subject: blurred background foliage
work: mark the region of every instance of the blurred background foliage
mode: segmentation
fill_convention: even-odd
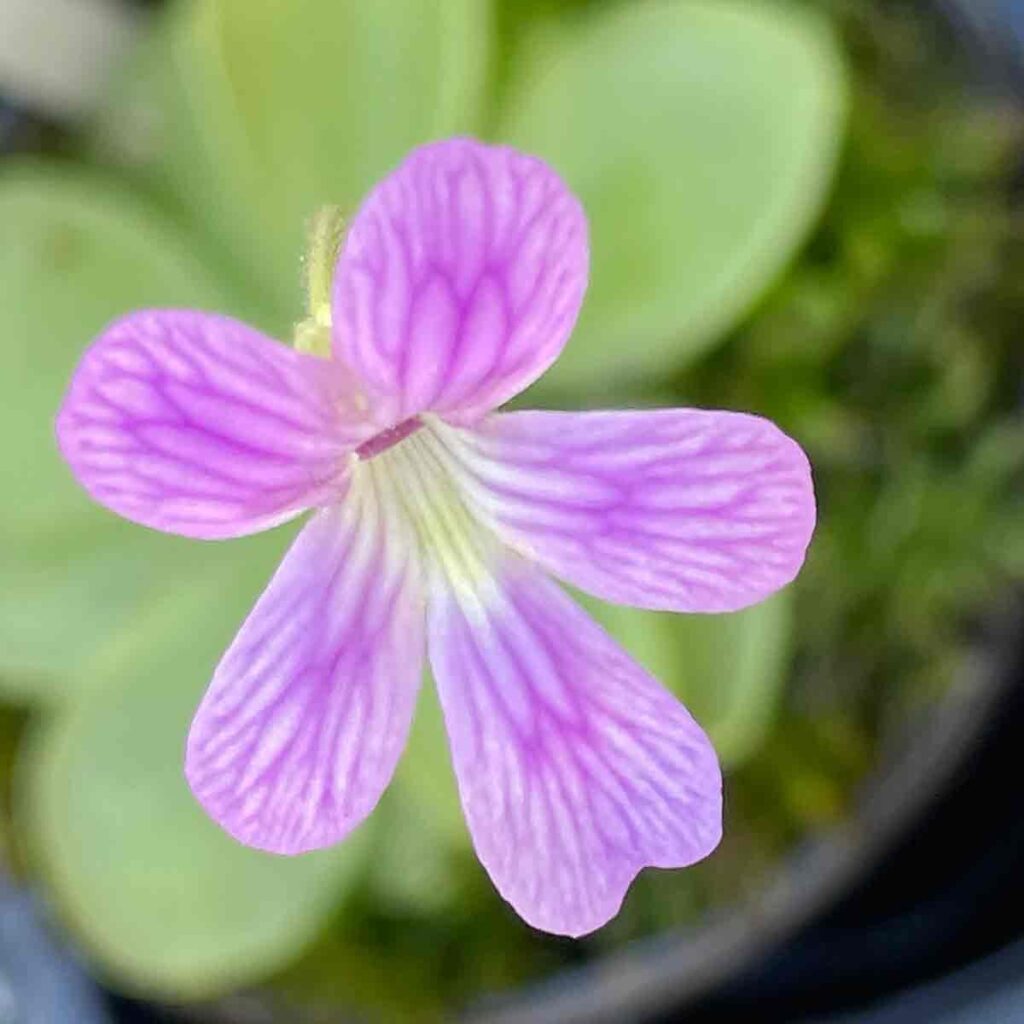
[[[971,98],[932,21],[911,5],[835,0],[392,0],[171,0],[118,77],[98,118],[44,161],[0,160],[0,429],[5,440],[0,473],[0,742],[7,868],[37,882],[103,977],[118,990],[174,1001],[213,997],[243,985],[266,984],[288,1001],[422,1015],[520,984],[644,934],[701,920],[752,896],[799,841],[849,817],[865,777],[962,675],[972,627],[1024,571],[1019,321],[1024,308],[1024,261],[1018,197],[1024,124],[990,96]],[[89,503],[58,460],[51,420],[80,351],[108,320],[138,306],[196,306],[242,315],[284,339],[302,313],[299,264],[306,218],[327,201],[353,210],[368,187],[420,140],[463,132],[512,143],[550,159],[582,198],[592,224],[593,274],[585,310],[565,357],[519,405],[689,404],[752,410],[773,418],[805,445],[815,466],[821,521],[806,570],[793,588],[755,609],[722,618],[657,615],[586,603],[637,657],[684,698],[715,739],[729,773],[727,838],[713,859],[685,873],[644,873],[614,924],[578,945],[532,934],[503,905],[473,857],[455,796],[436,698],[425,692],[408,752],[376,815],[342,848],[289,861],[237,847],[195,807],[179,771],[188,720],[214,665],[290,539],[290,529],[221,546],[186,542],[126,525]]]

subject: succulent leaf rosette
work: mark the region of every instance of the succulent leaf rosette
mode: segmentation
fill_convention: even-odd
[[[8,491],[0,679],[8,695],[41,707],[17,777],[31,854],[61,915],[116,986],[150,995],[197,998],[261,979],[307,945],[344,900],[366,890],[402,891],[370,868],[410,841],[437,867],[468,845],[431,695],[410,727],[426,649],[430,655],[470,833],[499,892],[537,928],[580,935],[609,919],[639,867],[687,865],[714,847],[720,831],[719,768],[708,738],[654,674],[684,699],[730,765],[759,742],[784,665],[789,610],[783,594],[747,611],[682,619],[587,603],[605,634],[546,573],[600,599],[650,610],[726,612],[757,602],[794,576],[814,521],[806,459],[778,429],[751,415],[647,408],[674,375],[741,316],[802,241],[826,191],[842,127],[843,73],[828,26],[785,5],[685,2],[559,8],[409,1],[393,4],[218,0],[174,5],[91,133],[99,170],[24,163],[0,167],[1,273],[6,435],[20,440],[0,471]],[[60,446],[89,491],[115,511],[159,530],[207,539],[267,532],[219,546],[139,530],[99,510],[70,481],[52,442],[52,414],[89,337],[100,337],[84,359],[59,420]],[[309,315],[295,329],[303,233],[324,203],[340,207],[349,230],[311,230]],[[429,216],[432,168],[470,167],[454,210]],[[756,524],[764,542],[712,534],[730,510]],[[378,812],[340,843],[382,796],[411,728],[407,752],[383,801],[417,814]],[[444,888],[437,873],[400,898],[427,905]],[[291,542],[279,571],[247,620],[247,605]],[[687,521],[706,525],[683,537],[654,524]],[[634,412],[543,412],[614,404]],[[518,405],[543,411],[494,411],[529,386]],[[298,537],[286,521],[316,508]],[[506,214],[519,241],[499,246]]]

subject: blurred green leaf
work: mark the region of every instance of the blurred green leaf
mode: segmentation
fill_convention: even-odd
[[[365,827],[338,848],[294,858],[275,857],[239,846],[207,818],[191,796],[182,774],[183,751],[190,719],[217,660],[255,593],[262,572],[257,550],[277,539],[260,537],[241,542],[201,574],[178,580],[108,648],[86,699],[44,721],[26,750],[18,775],[17,812],[27,831],[30,855],[46,880],[58,912],[96,963],[118,989],[175,1000],[207,997],[253,981],[286,962],[316,935],[363,864],[368,834]]]
[[[74,173],[35,165],[7,165],[0,174],[0,221],[4,227],[4,243],[0,248],[0,430],[3,441],[0,486],[5,498],[0,513],[5,542],[21,542],[44,535],[76,533],[107,520],[107,514],[96,508],[75,484],[59,456],[53,436],[53,422],[67,384],[84,349],[101,328],[119,315],[143,306],[189,306],[231,310],[233,302],[182,238],[127,192]]]
[[[716,615],[675,615],[606,604],[582,595],[581,602],[637,660],[679,697],[712,738],[724,765],[734,768],[758,749],[774,723],[787,673],[792,629],[792,596],[787,590],[758,605],[736,613]]]
[[[468,836],[459,801],[440,702],[430,669],[426,669],[415,717],[406,750],[396,772],[395,783],[399,788],[409,790],[410,797],[428,809],[439,830],[457,841],[468,842]]]
[[[840,52],[825,22],[796,7],[732,0],[670,0],[601,9],[536,33],[517,63],[496,135],[550,160],[581,198],[591,221],[592,283],[574,340],[543,381],[541,394],[622,388],[624,377],[648,381],[693,359],[738,318],[791,257],[817,215],[832,174],[844,122],[845,84]]]
[[[473,849],[462,810],[435,682],[427,668],[409,741],[382,804],[383,817],[373,883],[386,905],[408,912],[421,913],[437,912],[457,899],[464,866],[463,857]]]
[[[192,11],[191,0],[164,7],[121,66],[112,71],[112,87],[104,105],[99,109],[87,135],[88,155],[100,165],[115,168],[191,234],[211,270],[233,286],[241,299],[236,315],[280,334],[284,326],[290,327],[295,318],[295,309],[282,310],[259,282],[254,286],[251,266],[239,266],[232,248],[238,240],[221,236],[211,222],[221,217],[219,177],[210,174],[205,162],[206,143],[189,106],[190,90],[185,88],[178,70],[185,61],[182,52]],[[292,278],[299,276],[293,267]]]
[[[154,599],[167,586],[180,578],[181,567],[190,564],[198,567],[200,559],[195,542],[155,535],[131,524],[116,522],[111,514],[111,523],[71,537],[46,537],[0,554],[0,695],[24,701],[60,702],[74,697],[83,690],[83,668],[107,644],[111,635],[131,627],[137,609]]]
[[[132,309],[147,306],[193,306],[231,310],[236,300],[214,279],[183,238],[128,193],[77,173],[29,164],[13,164],[0,172],[0,221],[4,226],[4,243],[0,248],[0,436],[4,437],[0,467],[0,530],[5,538],[0,553],[0,689],[23,696],[49,694],[72,687],[70,678],[103,635],[161,582],[163,573],[180,562],[191,545],[178,539],[147,534],[96,506],[78,486],[59,456],[53,436],[53,422],[67,384],[85,347],[106,323]]]
[[[374,887],[388,906],[416,913],[434,912],[457,896],[461,856],[472,847],[461,808],[440,703],[431,672],[427,668],[408,744],[380,809],[383,820],[380,828],[378,853],[375,859]]]
[[[421,799],[415,785],[410,785],[395,778],[375,812],[375,846],[372,861],[371,886],[382,907],[393,912],[421,915],[440,914],[456,905],[460,894],[460,873],[463,867],[457,852],[470,848],[468,831],[460,818],[461,832],[448,827],[444,815],[437,816],[435,801]],[[420,770],[436,774],[438,766],[415,757],[410,761],[408,751],[405,760],[413,771]],[[452,798],[458,811],[458,804],[452,779]]]
[[[321,206],[330,203],[353,209],[370,186],[418,142],[473,129],[485,90],[490,38],[490,4],[484,0],[392,0],[384,4],[351,0],[185,0],[166,23],[167,38],[151,51],[152,67],[147,79],[164,119],[151,170],[173,189],[200,229],[209,230],[273,301],[282,329],[301,312],[300,265],[306,220]],[[171,54],[171,78],[162,65]]]

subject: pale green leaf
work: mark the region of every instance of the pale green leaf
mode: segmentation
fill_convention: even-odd
[[[409,792],[410,797],[427,809],[440,832],[448,836],[459,846],[468,836],[459,801],[440,702],[431,672],[427,669],[414,720],[406,750],[396,772],[394,783],[398,788]]]
[[[408,744],[380,809],[383,819],[373,881],[375,889],[387,904],[417,913],[436,911],[455,897],[460,867],[459,855],[471,849],[470,837],[461,809],[440,702],[432,674],[427,668]]]
[[[353,211],[365,192],[415,145],[428,139],[473,130],[488,74],[490,4],[485,0],[391,0],[383,4],[352,0],[188,0],[169,22],[164,49],[172,58],[172,81],[157,72],[151,76],[166,119],[152,164],[204,230],[210,230],[273,301],[282,318],[297,320],[301,315],[300,263],[307,220],[321,205],[336,204]],[[166,59],[155,48],[153,61]]]
[[[3,439],[0,485],[4,498],[0,519],[5,541],[36,538],[43,534],[74,534],[103,522],[107,515],[94,507],[73,481],[57,452],[53,435],[53,420],[78,360],[93,337],[112,319],[144,306],[186,306],[230,310],[234,302],[189,247],[189,243],[126,192],[73,173],[34,165],[7,166],[0,175],[0,223],[4,224],[0,256],[0,435]]]
[[[366,826],[337,848],[294,858],[272,856],[240,846],[207,818],[189,793],[181,768],[189,721],[216,662],[256,592],[261,549],[271,542],[257,537],[212,560],[205,573],[173,580],[160,602],[141,612],[94,665],[88,700],[81,700],[41,723],[19,766],[16,810],[28,835],[31,863],[48,883],[49,898],[83,950],[117,989],[159,998],[190,999],[211,996],[259,979],[297,954],[318,933],[366,860]]]
[[[129,193],[76,173],[43,166],[14,164],[0,172],[0,221],[5,229],[0,254],[0,488],[4,498],[0,514],[0,687],[21,696],[52,695],[74,689],[70,676],[87,658],[104,625],[119,623],[160,583],[163,571],[187,557],[188,542],[144,532],[96,506],[76,483],[60,457],[53,436],[54,418],[78,360],[93,337],[112,319],[143,306],[190,306],[233,311],[235,297],[217,283],[185,239]]]
[[[398,912],[422,915],[442,913],[457,902],[463,863],[458,854],[470,848],[469,834],[460,816],[458,831],[448,827],[447,808],[438,816],[436,803],[430,799],[423,799],[416,786],[395,778],[375,812],[371,889],[381,905]],[[406,761],[411,767],[430,773],[439,770],[435,764],[407,754]],[[451,796],[458,811],[458,804],[452,780]]]
[[[159,535],[116,519],[109,512],[110,522],[68,538],[43,534],[37,539],[0,553],[0,695],[17,700],[59,702],[72,698],[82,691],[83,669],[114,633],[132,628],[136,610],[155,599],[163,588],[173,585],[183,564],[200,565],[197,543]]]
[[[654,382],[698,355],[745,311],[791,257],[817,215],[830,180],[843,128],[844,74],[838,47],[826,23],[799,7],[740,0],[663,0],[649,3],[609,5],[550,25],[532,35],[515,60],[495,135],[550,160],[582,200],[591,221],[592,281],[575,338],[541,384],[541,394],[609,394],[632,381]]]

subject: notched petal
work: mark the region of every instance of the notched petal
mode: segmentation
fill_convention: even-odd
[[[721,839],[721,775],[711,743],[683,706],[638,665],[551,581],[525,563],[510,557],[485,602],[465,602],[455,590],[432,593],[428,631],[429,652],[442,703],[462,803],[478,855],[501,893],[530,925],[549,932],[577,936],[593,931],[615,915],[632,880],[643,866],[684,867],[708,855]]]

